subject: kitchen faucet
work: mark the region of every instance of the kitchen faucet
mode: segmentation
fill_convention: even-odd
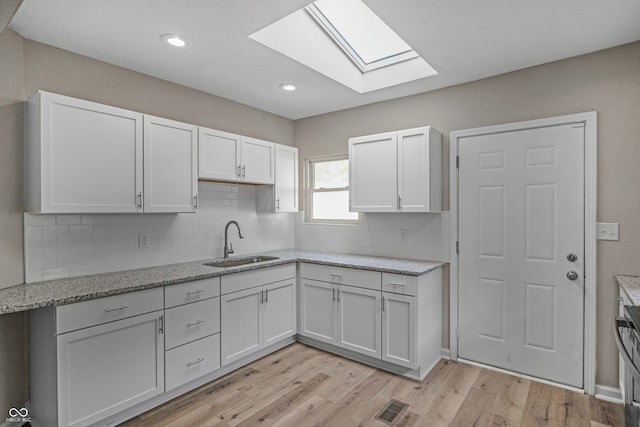
[[[228,229],[231,224],[235,224],[238,230],[238,234],[240,239],[243,239],[244,237],[242,234],[239,224],[234,220],[231,220],[226,224],[225,229],[224,255],[224,257],[226,260],[230,254],[234,253],[234,250],[231,243],[228,243]]]

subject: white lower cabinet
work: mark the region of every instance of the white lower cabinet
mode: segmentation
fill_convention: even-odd
[[[301,334],[320,341],[373,357],[381,358],[381,292],[368,289],[364,289],[351,286],[330,284],[308,279],[302,279],[302,329]]]
[[[440,268],[420,276],[382,273],[353,269],[346,269],[302,263],[301,268],[300,335],[313,341],[302,340],[311,344],[316,341],[368,356],[393,365],[384,366],[413,378],[422,379],[441,357],[441,291],[442,273]]]
[[[383,292],[382,297],[382,335],[384,338],[382,342],[382,360],[413,369],[417,368],[416,335],[416,297]]]
[[[296,274],[295,265],[290,264],[281,266],[235,274],[222,277],[221,318],[221,365],[225,365],[249,355],[279,340],[295,335],[296,331]]]
[[[58,347],[58,365],[59,419],[61,425],[84,426],[164,392],[164,349],[161,325],[161,312],[155,312],[60,335],[57,339]]]
[[[34,426],[87,426],[105,419],[121,411],[164,392],[164,342],[162,289],[158,288],[63,306],[55,308],[51,307],[32,311],[30,324],[31,374],[31,413]],[[129,317],[87,326],[106,314],[128,311]],[[76,327],[66,319],[74,315],[77,319]],[[59,327],[69,327],[73,330],[63,332]]]
[[[214,371],[220,367],[220,334],[215,334],[181,346],[168,350],[165,357],[166,371],[166,390],[168,391]]]
[[[320,341],[335,345],[338,341],[338,325],[336,295],[336,286],[332,284],[304,278],[301,281],[301,329],[300,334]]]

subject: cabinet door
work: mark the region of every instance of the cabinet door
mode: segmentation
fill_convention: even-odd
[[[432,212],[441,210],[441,134],[430,126],[398,132],[398,188],[399,202],[398,211],[403,212]]]
[[[86,426],[164,392],[164,342],[162,332],[160,311],[58,335],[57,339],[58,373],[59,424],[66,426]]]
[[[198,156],[199,162],[199,177],[202,179],[221,180],[234,182],[239,180],[240,176],[240,154],[239,150],[241,137],[235,134],[199,127],[199,152]]]
[[[382,359],[386,361],[413,369],[417,368],[416,337],[416,297],[389,293],[383,293],[382,338]],[[430,325],[421,325],[421,326],[429,329]]]
[[[275,149],[275,210],[277,212],[298,212],[298,149],[294,147],[290,147],[276,144]]]
[[[381,292],[349,286],[341,286],[338,291],[339,328],[338,345],[344,348],[376,358],[381,358]]]
[[[262,320],[263,330],[263,346],[267,346],[284,338],[295,335],[296,331],[296,298],[295,294],[296,282],[296,278],[267,285],[263,289]]]
[[[314,339],[332,344],[337,344],[337,286],[312,280],[302,279],[302,300],[301,304],[302,328],[301,334]]]
[[[357,212],[396,212],[398,204],[397,194],[397,138],[395,132],[354,138],[349,139],[349,184],[350,210]]]
[[[27,180],[29,210],[47,213],[114,213],[139,211],[137,195],[142,192],[142,114],[91,102],[45,92],[41,92],[29,101],[28,117]]]
[[[195,212],[197,200],[197,127],[192,125],[161,118],[144,115],[144,212]]]
[[[398,132],[398,187],[399,203],[398,210],[402,212],[428,212],[430,209],[430,172],[429,167],[430,163],[429,154],[429,127]]]
[[[273,184],[275,175],[274,170],[274,144],[270,142],[248,137],[243,137],[241,147],[241,169],[242,181],[249,183]]]
[[[235,360],[239,359],[256,351],[261,347],[262,335],[260,318],[261,288],[253,288],[221,296],[221,362],[223,366]]]

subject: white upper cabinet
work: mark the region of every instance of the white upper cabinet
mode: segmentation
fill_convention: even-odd
[[[350,210],[360,212],[438,212],[441,208],[441,150],[442,136],[440,132],[429,126],[420,128],[359,137],[349,139],[350,187]]]
[[[240,173],[238,166],[239,166],[241,136],[221,131],[200,127],[199,130],[199,153],[198,157],[199,169],[199,178],[204,179],[228,181],[238,181]]]
[[[32,212],[52,213],[101,212],[138,212],[140,200],[138,196],[143,190],[143,114],[47,92],[39,92],[28,101],[26,165],[28,210]]]
[[[243,137],[240,151],[241,155],[241,178],[243,182],[262,184],[273,184],[275,179],[274,154],[274,143],[254,138]]]
[[[194,212],[197,202],[197,128],[191,125],[158,118],[127,110],[51,93],[40,91],[29,100],[27,116],[26,182],[28,211],[44,213],[116,213],[139,212]]]
[[[261,184],[273,184],[275,175],[274,166],[274,143],[253,138],[233,134],[226,132],[200,127],[199,132],[199,153],[198,158],[200,179]]]
[[[259,212],[298,212],[298,148],[279,144],[274,144],[275,148],[275,182],[273,186],[259,186],[256,190],[256,199],[257,203],[256,208]]]
[[[157,117],[144,115],[144,212],[195,212],[197,205],[197,175],[198,130],[197,126]]]

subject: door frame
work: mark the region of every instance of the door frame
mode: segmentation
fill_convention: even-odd
[[[585,134],[584,159],[584,226],[585,262],[584,317],[583,382],[584,392],[590,395],[595,395],[596,363],[596,304],[597,258],[596,235],[597,191],[597,113],[593,111],[568,115],[454,131],[450,132],[450,218],[450,320],[450,360],[458,360],[458,296],[459,256],[457,252],[458,232],[458,211],[459,189],[457,162],[460,138],[467,137],[576,123],[584,123]]]

